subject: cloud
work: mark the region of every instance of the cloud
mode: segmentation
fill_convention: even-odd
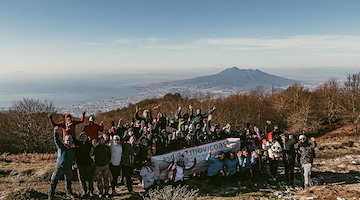
[[[119,39],[115,40],[116,45],[117,44],[128,45],[150,44],[158,42],[162,40],[163,39],[155,38],[137,38],[135,39]]]
[[[199,45],[207,46],[209,48],[223,48],[231,50],[289,50],[287,49],[296,50],[301,50],[316,51],[329,49],[356,50],[360,50],[360,36],[342,35],[300,35],[296,36],[281,38],[215,38],[199,39],[194,41],[194,44]]]
[[[360,35],[294,35],[296,36],[280,37],[277,38],[273,37],[250,38],[252,37],[232,38],[202,38],[181,42],[158,38],[126,38],[113,40],[107,45],[114,44],[124,46],[131,46],[135,48],[145,49],[168,50],[215,50],[244,51],[259,51],[264,50],[287,51],[299,51],[314,52],[323,51],[340,52],[346,55],[350,55],[356,51],[360,51]],[[105,45],[108,43],[94,42],[87,42],[88,45]]]

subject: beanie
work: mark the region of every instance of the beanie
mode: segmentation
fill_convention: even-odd
[[[304,139],[306,139],[306,136],[304,135],[300,135],[299,138],[299,140]]]
[[[269,132],[271,133],[268,133],[267,137],[269,138],[273,138],[273,132]]]
[[[68,140],[72,142],[73,140],[72,136],[68,134],[68,135],[65,136],[64,141],[68,141]]]

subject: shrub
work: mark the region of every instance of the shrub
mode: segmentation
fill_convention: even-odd
[[[150,196],[143,198],[146,200],[195,200],[198,196],[198,190],[189,189],[188,186],[182,186],[176,187],[170,186],[166,186],[162,189],[158,190],[150,190],[148,195]]]

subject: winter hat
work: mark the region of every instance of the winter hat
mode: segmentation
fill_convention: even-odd
[[[182,156],[181,155],[178,159],[178,161],[184,162],[184,157]]]
[[[273,138],[273,132],[269,132],[271,133],[268,133],[267,137],[269,138]]]
[[[79,136],[80,138],[84,135],[87,136],[86,132],[81,132]]]
[[[118,139],[119,140],[120,140],[120,136],[118,135],[114,135],[114,140]]]
[[[306,139],[306,136],[304,135],[300,135],[299,138],[299,140],[304,139]]]
[[[67,113],[64,115],[65,119],[69,117],[72,117],[70,113]]]
[[[101,135],[99,135],[97,139],[98,140],[104,139],[105,138]]]
[[[194,124],[190,124],[189,127],[190,130],[194,130],[195,128]]]
[[[68,135],[65,136],[64,141],[68,141],[68,140],[72,142],[73,140],[72,136],[68,134]]]

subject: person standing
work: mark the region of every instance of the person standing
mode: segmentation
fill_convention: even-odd
[[[122,151],[123,151],[120,139],[120,136],[116,135],[114,135],[113,138],[110,143],[111,158],[110,162],[109,167],[112,177],[111,186],[112,190],[112,194],[113,196],[116,195],[115,187],[117,184],[118,177],[120,176],[121,168],[121,164],[120,166],[122,155]]]
[[[278,163],[280,159],[282,149],[280,143],[276,140],[274,139],[273,134],[271,131],[267,136],[268,140],[263,143],[263,149],[268,151],[268,153],[270,160],[270,170],[272,178],[272,181],[277,182],[277,177]]]
[[[51,177],[51,181],[50,188],[48,194],[48,199],[53,199],[53,198],[58,181],[64,174],[65,176],[65,185],[66,193],[67,197],[72,198],[73,198],[72,189],[71,190],[72,172],[73,167],[74,169],[75,162],[75,158],[76,150],[74,145],[73,142],[72,135],[68,134],[64,137],[64,141],[61,141],[58,131],[58,126],[54,126],[54,141],[56,145],[57,149],[57,158],[55,171],[53,173]]]
[[[304,188],[306,188],[310,187],[311,179],[311,171],[314,157],[315,157],[315,149],[317,145],[314,137],[311,137],[309,142],[306,136],[304,135],[300,135],[299,138],[300,143],[299,144],[297,150],[297,159],[298,161],[301,165],[302,177]]]
[[[75,140],[74,143],[76,147],[76,160],[78,176],[82,191],[81,197],[86,197],[84,196],[88,195],[91,197],[93,196],[94,187],[93,186],[93,161],[90,155],[90,152],[92,147],[91,143],[87,141],[88,138],[86,133],[82,132],[81,134],[80,132],[80,141]],[[87,184],[86,182],[88,182],[88,186]],[[89,194],[87,193],[89,190]]]
[[[102,198],[105,194],[105,197],[108,196],[109,188],[109,181],[111,177],[109,169],[109,165],[111,157],[110,147],[106,145],[105,140],[103,136],[99,136],[97,140],[98,140],[98,144],[94,147],[92,148],[91,153],[95,158],[95,175],[99,192],[99,197]]]
[[[297,141],[295,137],[292,136],[294,135],[289,135],[289,139],[285,134],[281,134],[280,136],[282,143],[281,141],[282,150],[283,148],[282,154],[283,162],[285,170],[285,180],[288,185],[293,185],[294,177],[294,170],[296,154],[294,145],[298,142]]]
[[[77,136],[75,131],[76,129],[76,125],[81,123],[84,121],[86,112],[85,110],[82,114],[82,118],[79,120],[73,120],[73,118],[71,114],[70,113],[66,113],[64,116],[64,120],[57,123],[53,121],[53,118],[51,114],[49,116],[49,121],[52,126],[55,127],[57,126],[63,129],[63,137],[64,139],[67,134],[71,134],[72,138],[76,138],[76,136]]]
[[[136,157],[139,152],[139,148],[138,147],[135,143],[136,139],[135,135],[131,135],[128,141],[122,143],[123,151],[121,162],[122,170],[123,174],[126,178],[126,185],[128,189],[129,193],[134,194],[133,188],[132,185],[133,182],[132,181],[133,169],[134,171]]]
[[[83,131],[84,132],[86,133],[89,138],[88,139],[89,142],[93,141],[91,140],[96,140],[99,135],[99,132],[103,132],[104,128],[103,121],[99,125],[95,123],[95,117],[94,115],[90,115],[88,119],[89,121],[89,123],[84,126]]]

